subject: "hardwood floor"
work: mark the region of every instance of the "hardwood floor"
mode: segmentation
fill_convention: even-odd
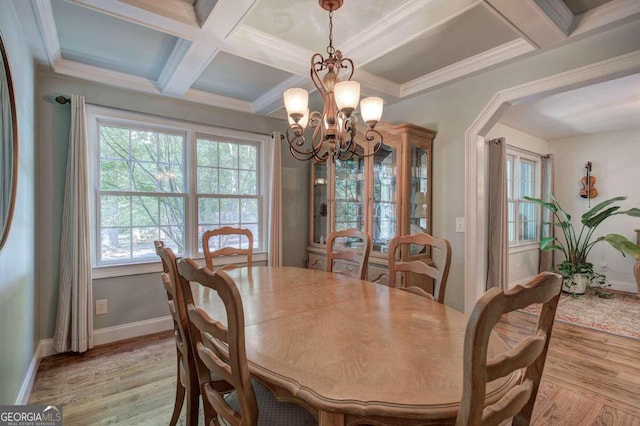
[[[175,350],[172,331],[117,343],[93,349],[84,355],[58,355],[42,359],[30,399],[31,404],[63,404],[64,425],[166,425],[170,419],[175,392]],[[567,426],[598,425],[640,425],[640,341],[629,339],[563,323],[556,321],[542,382],[533,416],[533,425]],[[535,317],[524,313],[517,312],[505,315],[497,327],[497,331],[507,343],[512,343],[534,327]],[[183,414],[180,424],[185,424]]]

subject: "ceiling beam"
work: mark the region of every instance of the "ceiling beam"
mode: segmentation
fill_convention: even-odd
[[[159,86],[162,92],[174,96],[178,96],[187,92],[211,61],[220,51],[221,46],[239,24],[256,2],[256,0],[219,0],[203,24],[202,29],[193,40],[189,47],[179,60],[169,64],[163,71]]]
[[[357,66],[362,66],[375,60],[433,29],[453,19],[481,3],[481,0],[449,0],[441,2],[436,2],[430,0],[408,1],[390,12],[381,19],[361,31],[340,47],[346,56],[352,59]]]
[[[502,20],[533,46],[539,49],[562,41],[567,38],[571,23],[566,24],[569,19],[565,12],[571,13],[561,0],[485,0],[483,4],[493,13]],[[555,17],[552,19],[547,13]],[[563,13],[563,6],[566,10]],[[540,5],[544,5],[544,10]]]

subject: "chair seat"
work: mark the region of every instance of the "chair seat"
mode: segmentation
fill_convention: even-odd
[[[278,401],[274,395],[265,387],[256,380],[251,381],[255,394],[259,413],[257,426],[296,426],[317,425],[317,421],[312,414],[305,409],[293,403]],[[229,405],[236,411],[240,411],[240,405],[235,391],[227,395],[225,399]],[[222,424],[227,425],[223,418],[219,418]]]

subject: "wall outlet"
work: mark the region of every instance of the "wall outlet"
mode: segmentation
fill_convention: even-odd
[[[107,299],[101,299],[95,301],[95,314],[98,315],[106,314],[108,311]]]
[[[465,232],[465,218],[463,217],[456,217],[456,232],[463,233],[461,232]]]

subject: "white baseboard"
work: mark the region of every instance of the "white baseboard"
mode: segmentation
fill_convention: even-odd
[[[35,381],[41,355],[42,344],[38,343],[35,350],[31,361],[18,395],[15,402],[15,405],[24,405],[28,404],[29,399],[32,387]]]
[[[142,336],[173,329],[173,321],[170,315],[167,316],[146,320],[95,330],[93,336],[94,346],[115,342],[121,340]]]
[[[110,343],[130,338],[138,337],[172,329],[173,323],[171,316],[167,316],[146,320],[126,324],[94,330],[93,336],[94,346]],[[54,349],[53,338],[41,340],[39,345],[40,351],[40,358],[53,355],[59,353]]]
[[[624,281],[610,281],[611,286],[609,288],[613,290],[623,291],[624,292],[637,293],[638,291],[638,287],[636,283],[633,283]]]

